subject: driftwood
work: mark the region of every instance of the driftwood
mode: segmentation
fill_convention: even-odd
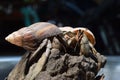
[[[90,57],[90,55],[84,56],[86,55],[73,55],[75,54],[79,54],[77,53],[69,52],[68,54],[64,49],[64,47],[60,47],[61,45],[61,44],[57,38],[55,37],[52,38],[44,39],[42,43],[40,45],[36,51],[32,52],[28,52],[23,55],[21,60],[19,62],[10,73],[6,79],[9,80],[103,80],[104,76],[105,75],[98,75],[98,77],[96,76],[101,68],[103,68],[106,62],[106,57],[105,57],[96,51],[94,47],[91,47],[93,51],[93,54],[95,50],[95,55],[95,60],[94,57]]]

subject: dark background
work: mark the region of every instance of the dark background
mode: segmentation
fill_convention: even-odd
[[[98,52],[107,56],[107,63],[105,67],[102,71],[103,72],[100,72],[105,74],[105,80],[119,80],[120,69],[120,65],[119,61],[120,57],[117,55],[120,55],[120,33],[119,29],[120,23],[120,0],[0,0],[0,80],[4,80],[8,75],[9,73],[20,59],[22,55],[26,52],[24,49],[11,44],[6,41],[5,42],[5,37],[9,34],[25,26],[28,26],[36,22],[38,22],[47,21],[55,24],[59,26],[67,26],[78,27],[80,26],[88,28],[93,32],[96,38],[96,42],[95,48],[96,48]]]
[[[0,55],[22,55],[25,51],[24,49],[11,44],[7,42],[6,42],[4,38],[9,34],[25,26],[28,26],[32,24],[32,23],[46,21],[53,23],[59,26],[67,26],[78,27],[80,26],[85,27],[91,30],[94,34],[96,38],[96,43],[95,47],[99,53],[106,55],[120,55],[120,33],[119,29],[120,23],[120,0],[0,0]]]

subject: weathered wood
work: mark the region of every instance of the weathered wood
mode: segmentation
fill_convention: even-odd
[[[35,63],[31,66],[29,71],[24,80],[34,80],[34,78],[38,75],[39,71],[40,73],[43,68],[45,64],[50,53],[51,45],[51,43],[49,39],[48,41],[46,51],[43,53],[41,57],[38,61],[38,62]]]
[[[76,52],[73,53],[69,51],[65,51],[65,49],[68,50],[70,50],[65,48],[67,47],[62,48],[60,47],[63,47],[63,43],[62,45],[60,41],[59,43],[59,39],[54,37],[55,38],[45,39],[43,41],[35,52],[29,52],[23,55],[22,59],[20,61],[10,73],[7,78],[7,80],[99,80],[105,78],[102,76],[99,77],[101,78],[96,77],[97,74],[102,67],[104,67],[104,66],[106,62],[106,57],[105,57],[96,51],[95,49],[89,42],[85,42],[85,45],[83,44],[82,43],[83,47],[81,48],[87,49],[85,48],[89,49],[84,56],[84,54],[79,55],[81,52],[80,53]],[[92,56],[88,54],[90,54],[91,52]],[[87,46],[85,46],[86,44],[87,43]],[[81,49],[80,51],[82,51]],[[88,47],[90,48],[87,48]],[[67,53],[68,52],[70,53]],[[74,54],[76,55],[73,55]],[[86,55],[87,54],[87,57]]]
[[[22,58],[12,71],[10,73],[8,76],[7,80],[24,80],[25,74],[24,74],[27,63],[29,54],[29,52],[27,53],[25,53]]]

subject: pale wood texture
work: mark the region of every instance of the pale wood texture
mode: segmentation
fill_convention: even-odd
[[[24,54],[22,58],[12,71],[10,73],[7,78],[7,80],[103,80],[103,75],[99,75],[97,78],[96,76],[100,69],[105,66],[106,61],[106,57],[105,57],[96,51],[94,47],[88,42],[87,43],[89,44],[86,45],[86,42],[85,43],[85,47],[83,43],[82,45],[82,48],[87,49],[85,48],[89,46],[88,50],[87,50],[85,55],[83,54],[80,55],[80,53],[75,53],[67,51],[66,50],[70,50],[68,49],[65,50],[66,47],[67,46],[61,45],[62,43],[58,40],[59,39],[55,37],[53,38],[44,39],[42,43],[40,45],[36,51],[32,52],[28,52]],[[93,54],[88,54],[91,53]],[[70,53],[67,53],[68,52]]]

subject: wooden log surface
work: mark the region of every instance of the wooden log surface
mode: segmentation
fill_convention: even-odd
[[[60,44],[59,42],[55,44],[55,41],[51,40],[48,39],[45,43],[46,44],[41,44],[35,52],[28,52],[24,54],[19,62],[9,74],[7,78],[7,80],[103,80],[103,76],[99,75],[99,78],[97,77],[96,76],[100,69],[103,68],[106,62],[106,57],[97,52],[95,55],[96,55],[97,62],[89,56],[79,55],[72,55],[75,53],[67,53],[60,49],[53,47],[53,42],[55,46]],[[44,43],[45,40],[44,39],[42,43]]]

